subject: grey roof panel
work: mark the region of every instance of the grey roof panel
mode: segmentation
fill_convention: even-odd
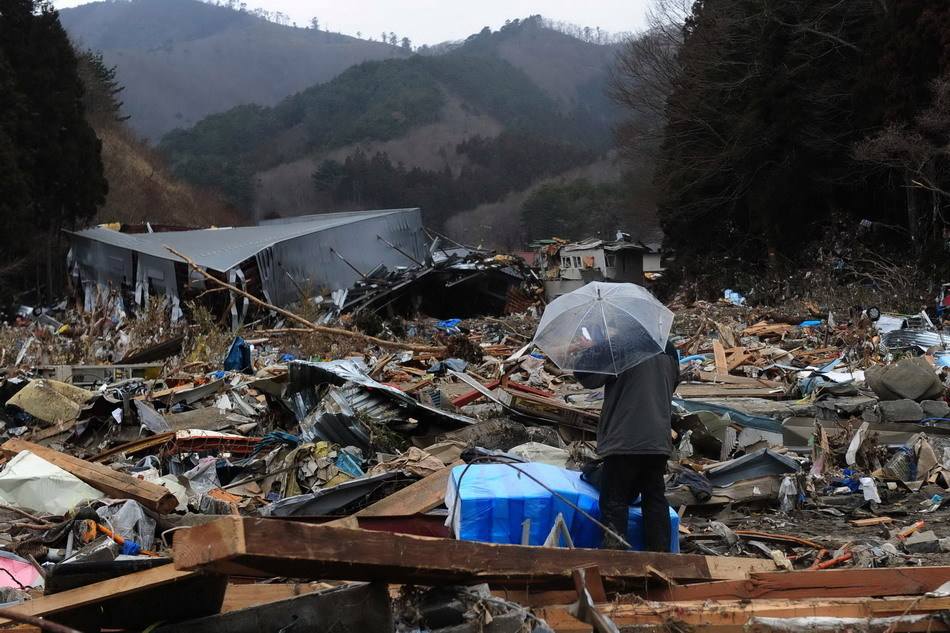
[[[77,236],[160,258],[176,261],[184,261],[166,250],[166,245],[188,256],[200,266],[223,272],[254,256],[262,250],[277,243],[313,233],[369,219],[416,210],[411,208],[359,212],[347,212],[308,216],[305,220],[282,223],[271,223],[260,226],[219,228],[152,233],[130,234],[100,227],[70,233]]]

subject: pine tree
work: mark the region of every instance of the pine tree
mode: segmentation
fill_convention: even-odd
[[[93,217],[104,200],[108,187],[103,174],[100,141],[86,119],[83,102],[83,86],[78,73],[78,61],[56,12],[49,5],[31,0],[0,0],[0,53],[6,60],[7,81],[24,105],[24,114],[5,124],[12,132],[12,155],[21,172],[26,176],[28,195],[19,194],[29,212],[30,231],[16,235],[10,258],[28,257],[33,259],[36,267],[37,286],[43,286],[42,299],[51,300],[65,279],[62,229],[73,227]]]

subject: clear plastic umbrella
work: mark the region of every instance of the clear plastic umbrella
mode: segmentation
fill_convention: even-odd
[[[616,375],[665,350],[674,314],[643,287],[630,283],[614,283],[592,282],[579,289],[557,298],[546,307],[533,341],[556,364],[563,370]]]

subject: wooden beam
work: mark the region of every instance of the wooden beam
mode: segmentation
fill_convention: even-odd
[[[411,484],[349,516],[322,524],[328,526],[359,528],[359,518],[374,517],[405,517],[425,513],[441,505],[444,501],[450,474],[453,467],[464,462],[457,462],[449,466]]]
[[[672,587],[662,587],[651,592],[650,596],[657,600],[675,601],[712,599],[717,600],[775,598],[791,599],[806,598],[830,598],[875,597],[923,594],[935,590],[950,578],[950,566],[935,567],[858,568],[817,571],[800,571],[777,573],[753,573],[748,580],[702,583]]]
[[[154,597],[161,599],[162,595],[167,596],[174,586],[185,586],[208,579],[216,578],[193,572],[181,571],[168,564],[144,571],[126,575],[58,593],[42,596],[14,606],[10,609],[18,614],[47,617],[55,621],[70,621],[68,616],[82,611],[87,607],[98,611],[106,601],[122,603],[143,607],[143,595],[147,592],[154,592]],[[221,579],[221,590],[217,603],[183,605],[191,611],[190,618],[205,613],[218,612],[223,594],[224,579]],[[165,608],[169,620],[178,609],[169,603]],[[0,619],[0,626],[10,624],[10,620]]]
[[[505,384],[505,387],[518,391],[547,398],[553,397],[555,394],[549,391],[539,389],[514,381],[510,381]],[[453,406],[460,407],[464,406],[473,402],[483,395],[479,390],[473,389],[452,399]],[[502,379],[495,379],[483,384],[486,390],[493,390],[499,387],[502,383]]]
[[[229,583],[225,592],[223,602],[220,609],[221,613],[240,610],[332,588],[333,585],[322,583],[247,583],[241,584]]]
[[[410,516],[427,512],[443,504],[452,468],[464,462],[457,462],[445,468],[431,474],[364,508],[356,513],[355,517],[389,517]]]
[[[107,461],[111,457],[120,453],[124,453],[128,455],[153,448],[159,447],[173,440],[176,435],[174,432],[170,432],[150,436],[125,443],[104,451],[93,457],[90,461],[99,463]]]
[[[851,525],[858,527],[865,527],[874,526],[892,523],[894,518],[887,516],[881,516],[879,517],[874,517],[854,520],[850,521]]]
[[[664,627],[674,624],[687,627],[694,632],[741,633],[753,618],[880,618],[932,613],[936,617],[917,630],[922,630],[947,631],[947,626],[940,621],[939,613],[950,608],[950,597],[911,597],[870,599],[866,598],[844,598],[838,599],[816,598],[796,600],[696,601],[620,603],[597,605],[598,609],[622,628],[627,627],[658,626]],[[577,627],[575,619],[569,616],[566,606],[552,606],[539,609],[539,615],[558,633],[585,630]],[[902,627],[896,630],[909,630]]]
[[[381,580],[394,583],[423,584],[490,582],[523,586],[533,583],[570,583],[573,569],[597,564],[602,576],[610,578],[644,578],[648,576],[647,566],[651,565],[679,581],[746,578],[749,572],[775,570],[774,562],[760,559],[732,559],[725,565],[721,558],[692,555],[581,549],[562,549],[492,544],[371,531],[268,519],[226,517],[212,523],[195,527],[176,535],[173,552],[176,568],[183,570],[205,569],[225,574],[265,577],[282,576],[298,578],[346,580]]]
[[[721,377],[727,376],[729,374],[728,365],[726,358],[725,349],[720,341],[717,340],[713,342],[713,348],[716,370],[716,374]]]
[[[753,378],[745,376],[733,376],[727,372],[719,373],[721,372],[698,371],[699,380],[712,383],[722,383],[723,385],[760,388],[764,387],[769,388],[778,388],[782,387],[782,383],[775,381],[764,379]]]
[[[83,460],[37,444],[17,439],[10,439],[0,447],[0,451],[11,456],[25,450],[29,451],[69,472],[91,486],[114,498],[133,499],[149,509],[163,514],[171,512],[177,507],[178,501],[170,491],[162,486],[116,471],[104,465]]]
[[[734,397],[776,399],[785,399],[785,390],[766,387],[752,387],[711,384],[681,383],[676,390],[676,394],[683,398],[725,398]]]
[[[745,348],[739,348],[731,353],[727,361],[727,370],[730,372],[745,363],[752,358],[752,355],[745,350]]]

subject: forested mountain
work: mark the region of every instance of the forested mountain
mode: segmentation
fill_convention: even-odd
[[[74,227],[92,217],[104,201],[108,188],[103,172],[100,141],[87,121],[77,58],[54,10],[33,0],[0,0],[0,213],[4,229],[0,235],[0,296],[4,299],[52,299],[65,279],[61,229]]]
[[[435,226],[456,212],[497,200],[541,178],[594,162],[612,145],[612,128],[618,113],[606,95],[608,68],[616,50],[610,45],[586,42],[546,27],[539,16],[509,23],[496,33],[486,29],[440,55],[423,50],[409,58],[362,63],[326,83],[315,85],[268,107],[247,104],[206,118],[191,128],[173,131],[164,137],[159,148],[171,159],[176,173],[192,182],[218,187],[236,204],[258,215],[293,214],[324,208],[419,205]]]
[[[192,0],[113,0],[87,4],[60,12],[61,22],[78,48],[101,51],[105,64],[118,67],[117,81],[126,88],[123,98],[132,129],[154,140],[173,128],[190,126],[205,116],[243,104],[272,105],[288,95],[319,82],[327,81],[352,65],[368,60],[407,56],[405,49],[385,43],[372,42],[326,31],[275,23],[247,12]]]
[[[632,41],[625,54],[620,91],[634,115],[661,107],[666,121],[660,140],[657,168],[658,210],[669,243],[693,273],[732,275],[739,269],[754,277],[764,270],[755,264],[767,261],[777,272],[782,262],[812,264],[817,255],[842,267],[845,259],[877,262],[876,269],[860,277],[862,283],[890,283],[888,272],[898,265],[880,259],[883,255],[917,263],[919,271],[940,279],[950,271],[948,251],[950,192],[950,11],[950,3],[907,0],[704,0],[685,4],[685,20],[654,24],[652,46]],[[636,152],[645,140],[632,134],[625,138],[626,149]],[[673,7],[677,0],[654,0],[659,9]]]
[[[78,72],[83,85],[83,100],[86,118],[100,141],[104,174],[109,184],[108,192],[96,215],[96,222],[143,224],[147,222],[185,226],[240,224],[241,215],[232,207],[225,204],[219,195],[184,182],[172,175],[163,158],[129,128],[122,102],[124,88],[117,82],[117,69],[106,65],[101,55],[88,51],[78,52]]]

